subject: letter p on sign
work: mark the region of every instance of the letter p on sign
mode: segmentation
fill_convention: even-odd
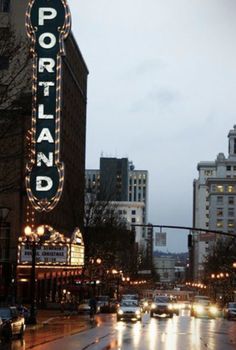
[[[57,11],[53,8],[46,7],[44,8],[39,8],[39,13],[38,24],[42,26],[44,25],[44,21],[46,20],[50,20],[55,18],[57,15]]]

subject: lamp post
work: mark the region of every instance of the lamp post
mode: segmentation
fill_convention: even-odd
[[[30,226],[26,226],[24,232],[26,237],[26,241],[31,245],[32,258],[31,265],[30,289],[30,309],[29,324],[36,324],[37,322],[36,317],[36,313],[35,306],[36,308],[35,291],[35,287],[36,267],[36,253],[37,243],[39,243],[42,236],[43,236],[44,232],[44,228],[43,226],[39,226],[36,230],[37,231],[32,231],[31,227]]]

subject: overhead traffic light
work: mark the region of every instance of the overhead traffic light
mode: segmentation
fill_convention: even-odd
[[[192,234],[188,234],[188,248],[191,248],[193,245],[193,238]]]

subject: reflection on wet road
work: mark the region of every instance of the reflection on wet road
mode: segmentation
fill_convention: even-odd
[[[199,319],[191,317],[187,314],[178,317],[176,316],[171,319],[159,319],[151,318],[148,314],[144,314],[141,322],[116,322],[116,315],[100,315],[96,317],[96,324],[85,327],[85,321],[81,323],[81,318],[68,321],[62,319],[55,324],[34,332],[26,332],[25,342],[15,341],[9,344],[2,344],[1,350],[25,350],[29,349],[40,350],[56,350],[60,349],[73,350],[204,350],[236,350],[236,322],[229,322],[223,319]],[[75,334],[82,325],[87,329],[79,333]],[[52,338],[52,332],[56,341],[51,342]],[[70,336],[63,336],[66,334]]]

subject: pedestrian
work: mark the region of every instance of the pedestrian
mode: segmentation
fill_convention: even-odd
[[[97,308],[97,301],[95,297],[93,296],[92,296],[89,301],[90,311],[90,320],[93,321],[94,319],[94,315],[96,314]]]

